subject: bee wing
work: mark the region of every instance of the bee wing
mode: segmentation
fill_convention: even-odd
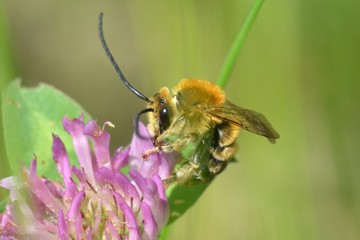
[[[275,143],[277,138],[281,137],[272,126],[263,114],[256,112],[252,110],[242,108],[235,105],[228,101],[221,107],[210,107],[206,112],[213,117],[220,119],[221,121],[225,121],[238,126],[246,130],[259,135],[265,136],[271,143]]]

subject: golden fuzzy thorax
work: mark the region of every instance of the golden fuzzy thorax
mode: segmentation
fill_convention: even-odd
[[[176,97],[178,109],[180,110],[181,115],[185,117],[189,122],[189,127],[185,129],[192,133],[201,134],[206,132],[215,125],[219,121],[216,119],[214,119],[209,116],[205,115],[205,111],[209,106],[216,107],[222,106],[226,100],[225,94],[221,88],[214,84],[210,82],[205,80],[183,79],[179,83],[174,89]]]
[[[223,105],[226,99],[225,95],[222,89],[218,86],[210,82],[205,80],[184,79],[179,82],[175,88],[175,92],[182,92],[183,104],[190,106],[201,105],[201,107],[210,105],[215,106],[219,106]]]

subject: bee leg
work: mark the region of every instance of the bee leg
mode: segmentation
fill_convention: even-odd
[[[200,165],[189,162],[190,163],[185,164],[179,168],[177,169],[175,169],[175,173],[169,177],[163,180],[164,184],[169,185],[175,182],[184,183],[188,182],[188,179],[194,179],[192,178],[200,179],[200,177],[196,172]]]
[[[147,160],[147,159],[150,154],[160,152],[157,147],[150,149],[143,153],[142,154],[143,159]]]
[[[174,137],[179,138],[179,133],[182,133],[183,130],[186,125],[187,121],[186,123],[184,116],[180,117],[165,131],[159,135],[156,139],[156,143],[158,143],[165,142],[167,139],[172,138]]]
[[[144,153],[143,152],[142,156],[145,160],[151,154],[161,152],[170,152],[178,150],[188,142],[190,138],[188,136],[187,138],[183,138],[176,141],[175,142],[164,145],[159,145],[153,148],[148,150]]]
[[[165,179],[163,179],[163,183],[166,185],[169,185],[177,181],[177,176],[175,175],[173,175]]]
[[[222,161],[217,159],[213,157],[209,160],[208,164],[208,168],[211,173],[215,175],[220,174],[226,167],[228,162],[226,161]]]
[[[145,159],[147,159],[150,154],[161,152],[170,152],[174,150],[174,148],[172,144],[168,144],[170,145],[157,146],[153,148],[148,150],[144,153],[142,153],[142,157]]]

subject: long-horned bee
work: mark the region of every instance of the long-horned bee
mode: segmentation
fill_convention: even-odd
[[[139,116],[144,113],[148,113],[149,124],[148,129],[153,140],[155,147],[143,153],[144,158],[155,152],[175,152],[185,153],[179,167],[174,171],[173,176],[165,181],[170,182],[175,181],[181,184],[195,184],[208,181],[224,170],[228,163],[234,156],[237,150],[236,140],[242,128],[243,129],[268,138],[273,144],[279,136],[263,114],[236,106],[227,99],[222,89],[209,81],[193,79],[183,79],[172,89],[165,87],[161,88],[153,97],[148,98],[133,87],[126,79],[114,59],[103,37],[102,24],[102,13],[99,18],[99,33],[101,42],[106,53],[122,81],[134,94],[148,103],[147,108],[138,113],[137,120],[139,122]]]

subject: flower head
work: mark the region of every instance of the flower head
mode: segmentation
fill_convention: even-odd
[[[59,183],[36,175],[37,163],[36,158],[32,161],[30,169],[23,168],[22,178],[10,177],[0,181],[1,186],[10,190],[10,203],[0,217],[0,236],[4,238],[13,239],[29,236],[41,239],[100,239],[156,239],[161,229],[167,222],[169,215],[169,207],[161,178],[165,178],[169,176],[172,163],[168,164],[163,156],[159,155],[154,156],[145,163],[141,156],[144,147],[148,147],[148,143],[135,136],[131,145],[127,149],[119,148],[111,157],[109,149],[110,135],[93,120],[85,124],[81,117],[70,120],[65,116],[63,122],[64,128],[71,136],[80,167],[70,166],[69,158],[62,140],[54,134],[52,150],[57,169],[63,180]],[[130,163],[132,167],[128,176],[118,170]],[[142,124],[140,130],[142,135],[148,134],[145,128]],[[107,121],[103,126],[111,124]],[[92,140],[92,146],[88,140]]]

